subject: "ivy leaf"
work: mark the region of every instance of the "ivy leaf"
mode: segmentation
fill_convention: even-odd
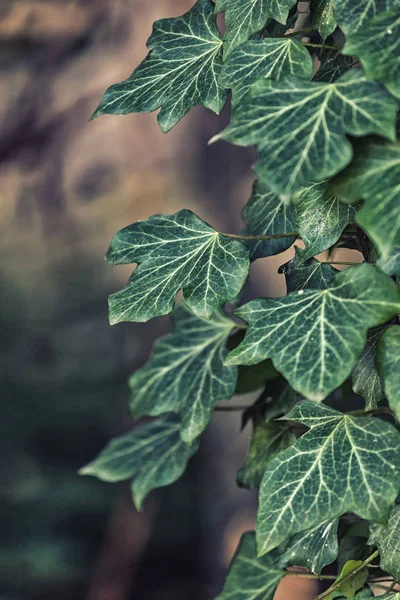
[[[380,558],[380,567],[386,572],[391,574],[397,582],[400,578],[400,540],[399,536],[400,524],[400,506],[393,506],[388,523],[386,525],[374,524],[370,524],[370,535],[368,544],[378,547]]]
[[[263,29],[269,19],[272,18],[279,23],[286,24],[289,14],[289,10],[296,4],[296,0],[216,0],[216,7],[215,11],[218,13],[225,12],[225,18],[226,32],[224,38],[224,59],[235,48],[247,40],[254,34]]]
[[[259,151],[259,160],[255,170],[272,190],[285,197],[300,191],[311,183],[326,180],[345,167],[351,160],[353,153],[352,146],[345,135],[361,136],[373,133],[395,140],[395,120],[397,103],[379,83],[369,81],[360,69],[352,69],[333,83],[308,82],[291,75],[279,81],[262,79],[255,83],[240,105],[240,110],[234,112],[230,125],[211,140],[224,139],[236,144],[246,146],[256,144]]]
[[[400,591],[399,593],[393,592],[391,592],[386,594],[377,596],[374,598],[377,598],[379,600],[400,600]]]
[[[310,529],[297,534],[289,539],[287,550],[281,555],[280,559],[282,566],[303,566],[309,569],[313,573],[319,576],[324,567],[334,562],[338,554],[338,543],[337,532],[339,523],[339,519],[332,519],[316,525]]]
[[[215,312],[210,321],[196,317],[183,307],[179,307],[174,313],[175,328],[173,332],[157,341],[152,355],[149,361],[132,375],[129,382],[131,393],[130,411],[134,417],[145,415],[155,416],[166,413],[173,412],[181,416],[180,435],[185,442],[190,443],[198,437],[209,423],[214,406],[218,400],[229,400],[234,393],[237,379],[237,367],[228,367],[224,365],[224,360],[228,353],[227,340],[235,324],[230,318],[220,311]]]
[[[354,32],[348,32],[347,39],[343,52],[350,55],[355,55],[361,60],[367,76],[371,79],[379,80],[384,83],[392,94],[400,99],[400,7],[395,10],[381,13],[372,18],[361,28]]]
[[[364,398],[366,402],[365,405],[366,411],[377,407],[384,397],[384,388],[382,380],[378,372],[375,364],[376,360],[378,344],[383,332],[385,331],[385,327],[379,327],[368,332],[367,340],[365,348],[361,356],[356,364],[352,374],[352,385],[354,392]]]
[[[339,546],[338,566],[338,570],[341,571],[345,563],[349,560],[362,560],[365,556],[365,552],[367,544],[368,536],[367,537],[360,535],[352,535],[350,530],[350,533],[345,535],[341,540]]]
[[[392,252],[400,246],[400,216],[399,212],[400,186],[400,144],[389,144],[377,141],[373,141],[358,148],[353,161],[345,171],[335,178],[332,184],[332,191],[346,202],[352,202],[362,199],[366,201],[363,207],[357,214],[356,221],[378,247],[383,261],[388,260]]]
[[[238,379],[234,394],[246,394],[256,390],[263,386],[268,381],[278,378],[280,375],[276,370],[270,360],[266,360],[256,365],[246,366],[239,366],[238,371]]]
[[[371,19],[373,19],[377,14],[392,10],[400,6],[399,0],[370,0],[366,3],[365,0],[331,0],[334,7],[336,17],[339,25],[347,35],[360,29],[367,26]]]
[[[189,459],[198,451],[198,440],[190,446],[182,441],[179,432],[181,426],[174,415],[168,415],[160,419],[139,425],[129,432],[112,440],[100,454],[97,458],[78,472],[83,475],[92,475],[104,481],[111,482],[120,481],[134,477],[131,488],[135,505],[140,510],[147,495],[154,489],[166,486],[176,481],[183,473]]]
[[[266,420],[271,420],[284,415],[292,408],[301,397],[291,387],[282,376],[280,379],[269,383],[266,389],[271,399],[267,404],[264,410],[263,415]]]
[[[400,246],[394,249],[386,260],[379,258],[377,262],[377,265],[382,271],[391,276],[395,275],[400,277]]]
[[[329,286],[334,276],[339,272],[329,264],[321,262],[313,258],[305,261],[302,258],[302,252],[300,248],[295,247],[295,255],[293,259],[283,265],[279,269],[279,273],[284,274],[286,279],[287,293],[308,289],[325,289]]]
[[[334,50],[327,50],[326,47],[318,50],[316,54],[319,61],[320,61],[320,65],[313,77],[313,81],[317,81],[331,83],[335,82],[337,79],[350,69],[354,61],[352,57],[343,55],[340,51]]]
[[[385,391],[391,408],[395,413],[397,418],[400,418],[400,326],[390,326],[382,336],[378,348],[378,360],[379,370],[384,382]]]
[[[278,453],[292,445],[296,441],[296,437],[285,424],[272,422],[266,422],[263,416],[259,414],[258,418],[253,419],[253,432],[248,453],[244,464],[237,473],[237,482],[239,487],[243,487],[248,489],[259,488],[264,473],[267,466]]]
[[[313,27],[318,31],[323,39],[325,39],[335,31],[337,25],[333,7],[331,0],[311,0],[310,7],[311,18]]]
[[[366,343],[367,330],[388,320],[400,310],[400,291],[392,280],[367,263],[339,272],[326,290],[305,289],[294,292],[283,298],[253,300],[235,313],[249,324],[244,340],[227,358],[226,364],[255,364],[270,357],[276,369],[283,374],[293,388],[308,398],[321,401],[345,381],[351,372]]]
[[[275,556],[265,556],[261,558],[257,557],[256,541],[254,532],[247,532],[242,537],[235,555],[232,561],[228,575],[222,593],[214,600],[259,600],[273,600],[277,586],[282,578],[286,575],[285,571],[276,565],[277,559]]]
[[[344,581],[337,589],[327,596],[327,600],[330,600],[339,596],[343,596],[351,600],[356,597],[358,592],[363,589],[368,577],[368,568],[364,568],[356,573],[353,577]],[[362,561],[349,560],[343,567],[340,575],[334,583],[336,584],[347,577],[358,567],[362,564]]]
[[[251,40],[241,45],[233,51],[223,65],[219,81],[220,85],[228,89],[232,89],[233,97],[232,106],[236,106],[258,79],[263,78],[279,79],[287,75],[295,75],[307,79],[311,77],[313,69],[312,58],[306,47],[296,40],[280,37],[282,38],[267,38],[256,40]]]
[[[317,184],[307,188],[293,197],[293,203],[296,208],[296,226],[299,233],[306,246],[305,250],[300,252],[302,260],[306,260],[328,249],[335,244],[348,224],[354,220],[356,213],[355,207],[349,205],[345,205],[337,198],[327,195],[326,184]]]
[[[214,5],[211,0],[198,0],[191,10],[181,17],[164,19],[154,22],[152,34],[146,44],[151,51],[129,78],[122,82],[111,86],[106,92],[92,118],[105,114],[127,114],[135,112],[151,112],[161,108],[158,119],[161,130],[166,134],[194,105],[201,104],[217,113],[221,111],[228,93],[217,83],[222,64],[222,40],[215,22]]]
[[[249,267],[248,251],[240,242],[225,237],[217,232],[189,210],[182,210],[172,215],[155,215],[144,221],[140,221],[121,230],[114,238],[106,258],[112,264],[122,264],[139,263],[125,289],[110,296],[109,304],[111,324],[126,321],[143,322],[157,316],[168,314],[172,310],[177,292],[182,289],[186,304],[195,315],[202,317],[209,318],[216,308],[225,302],[234,298],[238,295],[247,278]]]
[[[260,504],[257,520],[257,539],[259,554],[267,553],[291,536],[348,512],[352,512],[363,518],[383,523],[388,519],[390,509],[400,489],[399,477],[400,467],[400,433],[389,423],[371,417],[353,417],[311,401],[305,400],[298,403],[286,417],[310,428],[294,445],[279,454],[267,467],[260,490]]]
[[[294,206],[282,203],[278,196],[269,190],[263,183],[256,181],[253,187],[252,194],[248,202],[243,209],[242,216],[246,226],[243,233],[245,235],[272,235],[282,233],[286,234],[297,231],[295,222],[296,212]],[[250,250],[250,256],[253,261],[259,258],[266,257],[278,254],[289,248],[296,241],[296,236],[291,237],[282,237],[275,239],[246,243]]]

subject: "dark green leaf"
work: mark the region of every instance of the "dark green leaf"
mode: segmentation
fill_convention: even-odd
[[[270,399],[265,408],[263,413],[265,420],[271,420],[284,415],[290,410],[301,397],[297,392],[295,392],[283,377],[282,377],[274,381],[269,382],[265,389],[266,393],[269,395]]]
[[[400,578],[400,506],[393,506],[388,523],[386,525],[370,524],[370,535],[368,543],[378,548],[380,557],[380,567],[386,572],[391,574],[397,582]]]
[[[384,397],[384,386],[375,364],[378,343],[386,327],[379,327],[368,332],[366,346],[361,356],[355,366],[352,375],[352,386],[355,393],[361,396],[365,399],[365,408],[369,410],[377,407]]]
[[[377,265],[382,271],[391,276],[395,275],[400,277],[400,247],[396,247],[390,254],[386,260],[379,258],[377,262]]]
[[[400,144],[389,144],[377,141],[362,145],[358,148],[353,161],[346,170],[335,179],[332,185],[332,191],[345,201],[352,202],[362,199],[366,201],[363,207],[357,214],[356,221],[378,247],[383,261],[389,260],[392,252],[400,246],[400,213],[399,209],[400,195]]]
[[[380,13],[366,23],[356,31],[347,33],[347,41],[343,50],[344,54],[355,55],[361,60],[367,76],[372,79],[378,80],[384,83],[392,94],[400,99],[400,5],[396,10]]]
[[[219,82],[225,88],[232,89],[233,98],[232,102],[235,107],[258,79],[263,78],[279,79],[287,75],[294,75],[308,79],[311,77],[313,69],[312,58],[305,46],[296,40],[282,38],[267,38],[248,41],[234,50],[225,62],[222,69]]]
[[[365,345],[368,329],[382,324],[400,311],[400,292],[394,281],[367,263],[348,269],[336,275],[326,290],[299,290],[279,299],[257,299],[240,308],[236,314],[249,324],[244,340],[227,358],[227,364],[255,364],[270,357],[277,370],[282,373],[294,389],[310,399],[321,400],[343,383],[350,374]]]
[[[233,559],[230,568],[223,591],[215,600],[273,600],[277,586],[284,575],[285,571],[276,565],[277,559],[275,556],[265,556],[261,558],[257,557],[256,541],[254,532],[247,532],[242,537],[239,546]]]
[[[352,57],[343,55],[340,51],[334,50],[328,50],[323,48],[316,53],[319,62],[320,60],[320,65],[317,71],[313,77],[313,81],[332,83],[350,69],[354,61]]]
[[[285,24],[288,18],[290,9],[296,4],[296,0],[216,0],[216,13],[225,12],[225,18],[226,32],[224,38],[224,59],[236,47],[240,45],[247,40],[255,33],[263,29],[269,19],[272,18],[281,24]]]
[[[323,39],[327,38],[335,30],[337,25],[333,7],[331,0],[311,0],[310,5],[310,10],[313,27],[318,31]]]
[[[225,302],[233,299],[238,295],[246,280],[249,268],[248,250],[239,242],[221,235],[189,210],[182,210],[173,215],[156,215],[144,221],[140,221],[121,230],[114,238],[107,254],[107,260],[113,264],[139,263],[131,278],[128,286],[121,291],[110,296],[109,306],[111,325],[123,321],[146,321],[154,317],[167,314],[172,310],[177,292],[182,289],[186,304],[197,316],[209,318],[215,309]]]
[[[182,441],[179,433],[180,425],[175,416],[169,415],[158,420],[139,425],[126,434],[112,440],[95,460],[80,470],[80,474],[87,475],[92,475],[104,481],[115,482],[134,477],[131,488],[136,507],[140,510],[144,500],[151,490],[168,485],[176,481],[183,473],[189,460],[196,452],[198,448],[198,440],[190,446]]]
[[[295,220],[296,212],[293,206],[282,203],[278,196],[272,192],[263,184],[258,181],[254,184],[251,197],[242,212],[242,218],[246,225],[244,231],[244,235],[270,235],[295,232],[296,228]],[[248,246],[250,250],[251,260],[278,254],[289,248],[294,242],[296,238],[295,236],[255,242],[248,242]]]
[[[301,248],[295,247],[295,254],[294,258],[280,267],[278,272],[285,275],[287,290],[288,294],[292,292],[307,289],[326,289],[338,271],[330,265],[319,261],[313,258],[309,260],[303,261]]]
[[[400,6],[400,0],[394,0],[363,0],[331,0],[334,7],[336,17],[339,25],[346,34],[350,34],[368,25],[371,19],[381,12],[392,10]]]
[[[345,167],[352,159],[353,149],[345,134],[360,136],[375,133],[394,140],[397,103],[379,83],[369,81],[361,69],[352,69],[332,84],[305,81],[296,77],[289,76],[279,81],[263,79],[256,83],[240,104],[240,109],[234,112],[230,125],[212,140],[225,139],[236,144],[245,146],[257,144],[260,158],[255,169],[271,190],[286,197],[299,191],[313,182],[324,181]]]
[[[260,490],[260,505],[257,520],[257,538],[259,553],[267,553],[291,536],[348,512],[352,512],[363,518],[383,523],[388,519],[390,509],[400,489],[400,433],[389,423],[370,417],[354,417],[343,414],[329,407],[306,400],[298,403],[286,417],[310,428],[294,445],[279,454],[267,467]]]
[[[205,429],[210,420],[214,406],[218,400],[229,400],[234,393],[237,379],[237,368],[224,366],[224,360],[228,353],[226,345],[229,336],[235,324],[231,319],[218,310],[209,321],[196,317],[183,307],[179,307],[174,314],[175,328],[174,332],[157,341],[152,356],[144,366],[133,374],[129,382],[132,395],[130,407],[133,416],[149,415],[153,416],[173,412],[180,415],[181,425],[180,433],[183,440],[190,443]]]
[[[303,566],[309,569],[313,573],[319,576],[323,568],[335,561],[338,553],[338,545],[337,532],[339,519],[335,519],[326,521],[296,535],[289,539],[287,546],[287,550],[282,554],[280,558],[282,566]]]
[[[356,209],[350,205],[345,205],[337,198],[332,197],[327,193],[325,184],[317,184],[304,189],[293,197],[293,203],[296,208],[296,228],[305,244],[306,248],[301,253],[302,260],[306,260],[330,248],[337,242],[346,226],[355,219]]]
[[[238,380],[236,385],[235,394],[246,394],[256,390],[263,386],[268,381],[278,378],[280,375],[276,370],[270,360],[266,360],[256,365],[246,366],[239,366]]]
[[[350,560],[363,560],[367,544],[367,537],[362,536],[358,535],[347,535],[341,539],[339,546],[338,566],[338,570],[341,571],[345,563]]]
[[[253,432],[248,453],[244,464],[237,474],[237,482],[240,487],[244,487],[250,489],[259,487],[263,476],[267,466],[278,453],[292,445],[296,441],[296,437],[285,424],[273,422],[266,422],[264,417],[260,414],[259,418],[253,419]]]
[[[395,413],[398,419],[400,419],[400,326],[390,326],[382,336],[378,348],[378,360],[379,370],[384,382],[385,392],[390,406]]]
[[[164,19],[155,22],[152,34],[147,43],[150,53],[129,78],[110,87],[106,92],[92,118],[105,114],[127,114],[135,112],[151,112],[161,108],[158,118],[159,125],[163,132],[168,132],[194,105],[201,104],[217,113],[221,110],[228,94],[218,83],[222,62],[222,41],[215,22],[214,5],[211,0],[199,0],[189,12],[180,17]]]

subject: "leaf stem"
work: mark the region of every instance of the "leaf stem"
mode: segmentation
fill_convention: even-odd
[[[322,600],[328,596],[334,591],[341,587],[345,583],[351,580],[355,575],[366,567],[372,562],[379,556],[379,551],[377,550],[372,554],[360,564],[350,573],[346,576],[332,584],[328,589],[320,595],[316,596],[314,600]]]
[[[389,414],[395,418],[395,414],[390,408],[386,407],[379,407],[365,411],[362,410],[354,411],[346,414],[350,414],[353,416],[367,416],[380,412],[384,413]]]
[[[319,48],[323,49],[340,51],[342,49],[337,46],[333,45],[329,45],[319,44],[313,43],[303,42],[303,45],[308,47]]]
[[[298,237],[300,233],[296,232],[290,232],[288,233],[282,233],[270,235],[245,235],[225,233],[220,233],[220,235],[231,238],[241,240],[253,240],[257,241],[277,239],[281,238],[294,237]]]
[[[285,575],[286,576],[292,576],[319,580],[336,580],[338,576],[334,575],[323,575],[319,576],[309,573],[303,573],[299,572],[287,571]]]
[[[283,37],[287,38],[296,37],[300,35],[304,35],[305,34],[310,33],[315,30],[314,29],[313,27],[309,27],[307,28],[298,30],[284,35]]]
[[[362,264],[363,263],[358,262],[344,261],[324,261],[324,264],[337,265],[348,265],[350,266]]]

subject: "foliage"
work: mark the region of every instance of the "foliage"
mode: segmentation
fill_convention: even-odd
[[[198,0],[189,12],[181,17],[157,21],[148,42],[149,54],[129,78],[108,88],[94,116],[159,110],[159,127],[166,133],[197,103],[219,113],[230,91],[232,95],[232,114],[229,126],[210,140],[257,146],[256,181],[242,215],[245,226],[240,234],[217,232],[189,210],[149,218],[117,232],[106,258],[113,264],[137,264],[126,288],[110,296],[110,323],[143,321],[172,312],[178,292],[183,291],[183,304],[174,310],[174,331],[158,341],[148,362],[131,377],[131,416],[158,416],[112,442],[83,472],[110,481],[134,477],[132,490],[138,508],[152,489],[174,482],[182,473],[220,401],[237,394],[259,389],[259,399],[243,413],[243,425],[252,419],[253,433],[247,457],[237,476],[239,485],[260,490],[256,530],[243,536],[219,600],[271,600],[282,577],[305,575],[288,567],[307,567],[309,577],[324,578],[324,567],[337,562],[333,584],[317,598],[371,598],[372,563],[400,582],[399,510],[400,476],[400,326],[400,147],[396,132],[400,79],[400,0],[310,0],[310,29],[296,31],[296,0],[215,0]],[[282,298],[255,299],[237,309],[233,317],[227,303],[238,304],[253,261],[286,251],[299,237],[304,244],[279,271],[285,275],[288,294]],[[327,251],[329,258],[337,247],[360,251],[363,262],[341,271],[314,256]],[[350,392],[365,405],[363,410],[352,411],[347,401]],[[224,14],[225,34],[220,35],[215,15]],[[394,600],[399,596],[388,586],[380,598]]]

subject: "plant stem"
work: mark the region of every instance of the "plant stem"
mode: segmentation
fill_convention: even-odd
[[[368,416],[372,414],[379,412],[385,413],[395,417],[394,413],[390,408],[386,407],[379,407],[377,408],[368,410],[368,411],[359,410],[357,411],[353,411],[346,414],[350,414],[353,416]]]
[[[310,28],[307,28],[295,31],[288,34],[286,34],[282,37],[288,38],[295,37],[301,35],[308,34],[306,33],[310,33],[315,30],[314,29],[313,27],[308,27]]]
[[[377,550],[366,559],[358,566],[348,575],[337,581],[330,586],[326,591],[321,594],[316,596],[314,600],[322,600],[328,596],[334,591],[341,587],[345,583],[351,580],[355,575],[366,567],[372,562],[379,556],[379,551]]]
[[[337,265],[348,265],[350,266],[362,264],[363,263],[358,262],[344,261],[324,261],[324,264]]]
[[[330,50],[335,50],[339,51],[341,50],[338,46],[330,45],[319,44],[313,43],[303,42],[303,45],[309,47],[325,49]]]
[[[338,576],[334,575],[324,575],[318,576],[313,574],[297,572],[287,571],[285,575],[286,576],[291,576],[320,580],[336,580]]]
[[[288,233],[284,233],[269,235],[245,235],[225,233],[220,233],[220,235],[231,238],[241,240],[253,240],[257,241],[277,239],[281,238],[292,237],[298,237],[300,233],[296,232],[290,232]]]

